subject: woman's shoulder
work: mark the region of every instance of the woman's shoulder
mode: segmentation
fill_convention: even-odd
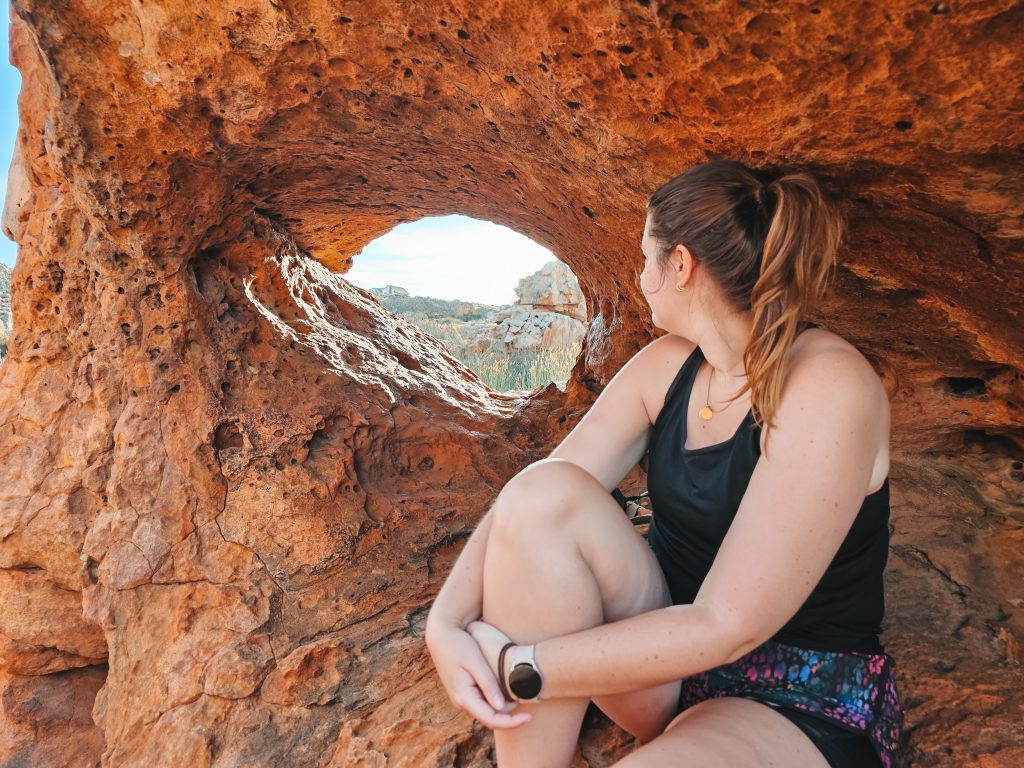
[[[779,413],[782,418],[797,411],[827,414],[839,407],[855,412],[872,414],[869,422],[877,438],[877,457],[872,488],[888,473],[888,461],[890,422],[890,407],[888,394],[878,372],[856,346],[838,334],[826,329],[818,327],[808,329],[798,336],[791,349],[790,362],[781,392]]]
[[[667,392],[683,366],[696,349],[696,345],[693,341],[669,332],[653,340],[640,350],[628,364],[638,370],[635,379],[637,392],[648,414],[651,425],[655,422],[665,400]]]
[[[798,335],[791,348],[787,376],[813,382],[843,386],[843,382],[863,389],[866,396],[886,395],[879,376],[868,360],[855,345],[835,332],[816,325]]]

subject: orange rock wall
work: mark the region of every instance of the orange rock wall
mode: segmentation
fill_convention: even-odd
[[[12,0],[11,59],[21,72],[20,127],[3,223],[20,248],[12,283],[13,336],[0,387],[0,764],[46,766],[187,765],[489,765],[490,735],[449,707],[421,643],[425,611],[463,542],[506,479],[556,445],[618,368],[655,333],[636,282],[646,195],[681,168],[710,157],[734,157],[759,166],[812,168],[843,200],[850,225],[834,296],[819,318],[871,358],[893,395],[893,530],[884,643],[898,661],[914,766],[1014,766],[1024,763],[1022,483],[1024,367],[1021,308],[1024,197],[1019,44],[1024,5],[1006,0],[948,3],[633,2],[627,4],[280,2],[216,3]],[[508,225],[552,249],[579,276],[590,315],[587,339],[564,394],[552,386],[524,396],[491,392],[439,345],[340,277],[363,246],[402,221],[456,212]],[[608,723],[590,720],[577,763],[608,766],[630,743]]]

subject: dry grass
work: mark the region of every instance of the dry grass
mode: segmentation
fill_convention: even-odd
[[[537,350],[512,350],[495,353],[468,353],[464,356],[455,355],[487,384],[498,391],[527,390],[556,381],[562,381],[568,378],[579,352],[579,348],[560,348],[556,347]]]

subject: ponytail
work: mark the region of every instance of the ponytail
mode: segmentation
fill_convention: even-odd
[[[677,243],[687,245],[694,258],[718,284],[725,298],[736,312],[752,312],[752,330],[743,354],[747,383],[731,400],[750,390],[754,423],[770,431],[781,396],[786,361],[803,317],[813,312],[830,282],[842,233],[842,217],[827,199],[812,175],[796,171],[771,181],[768,176],[733,160],[714,160],[692,167],[661,185],[650,197],[647,204],[651,216],[650,235],[662,244],[659,255],[663,266]]]
[[[806,173],[798,172],[783,176],[761,187],[767,209],[774,209],[764,243],[759,274],[750,295],[750,304],[753,320],[751,336],[743,355],[750,391],[755,424],[770,431],[780,399],[788,353],[798,333],[801,318],[814,311],[830,282],[843,229],[842,216],[826,198],[814,178]]]

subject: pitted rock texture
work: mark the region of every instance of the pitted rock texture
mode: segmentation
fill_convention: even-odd
[[[12,353],[0,368],[0,702],[0,764],[79,766],[230,766],[488,766],[491,736],[447,704],[421,642],[425,611],[468,534],[506,480],[556,445],[623,363],[656,333],[637,283],[645,196],[680,169],[710,157],[734,157],[765,168],[811,167],[842,200],[850,226],[833,295],[817,319],[861,348],[888,385],[893,405],[893,533],[884,642],[896,658],[907,714],[907,752],[914,766],[1019,766],[1024,759],[1022,468],[1024,213],[1019,39],[1024,7],[1016,2],[802,4],[728,0],[707,4],[331,3],[12,0],[11,59],[21,72],[20,127],[2,226],[20,245],[12,280]],[[579,276],[587,308],[587,338],[564,393],[552,385],[524,398],[490,391],[433,339],[395,317],[341,276],[365,244],[403,221],[457,212],[509,226],[548,247]],[[608,765],[631,747],[621,732],[599,719],[589,721],[576,764]]]

